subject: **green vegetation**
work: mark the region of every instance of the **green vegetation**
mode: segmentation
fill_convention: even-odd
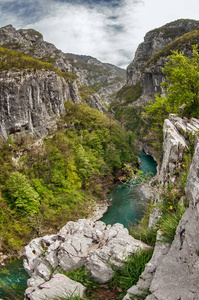
[[[35,71],[35,70],[39,70],[43,69],[44,70],[48,70],[56,72],[59,76],[65,78],[65,79],[70,81],[74,81],[77,77],[75,74],[71,73],[63,72],[53,66],[51,63],[43,62],[41,60],[30,57],[26,55],[22,54],[22,52],[18,52],[1,47],[0,48],[0,71],[12,69],[21,70],[27,69]]]
[[[136,254],[132,254],[124,264],[125,265],[124,269],[115,270],[115,274],[113,278],[110,283],[111,286],[115,287],[119,287],[124,291],[126,292],[129,288],[136,284],[139,278],[139,277],[144,270],[145,269],[145,265],[151,258],[153,253],[153,249],[150,249],[146,251],[141,250],[137,253]],[[121,295],[121,299],[124,297],[125,293]]]
[[[156,240],[157,230],[153,229],[154,228],[149,228],[148,223],[149,222],[144,221],[144,219],[137,225],[135,225],[131,226],[130,230],[130,234],[136,239],[140,240],[145,243],[153,247],[155,246]]]
[[[129,86],[125,85],[117,94],[116,98],[120,101],[123,106],[133,103],[134,101],[138,99],[141,94],[142,90],[141,91],[140,81],[137,85],[133,85]]]
[[[176,39],[164,47],[160,50],[155,53],[146,63],[142,71],[151,64],[155,64],[159,58],[164,57],[166,57],[172,54],[172,51],[176,51],[177,48],[179,52],[180,51],[184,51],[184,49],[189,50],[191,51],[192,47],[192,45],[197,45],[199,42],[199,27],[196,28],[196,29],[189,32]]]
[[[81,97],[83,102],[87,102],[85,101],[92,98],[91,97],[94,93],[95,95],[95,91],[91,88],[87,86],[83,85],[80,87],[79,88],[79,93]]]
[[[141,87],[139,82],[137,85],[127,86],[125,86],[118,92],[116,96],[116,100],[111,103],[110,106],[110,111],[114,111],[114,115],[117,120],[119,120],[122,125],[124,125],[127,130],[131,131],[136,135],[142,136],[142,132],[144,124],[143,120],[141,118],[142,107],[133,107],[131,104],[138,99],[141,94]]]
[[[184,53],[180,53],[176,51],[171,55],[167,58],[167,64],[163,70],[166,74],[167,80],[166,82],[162,84],[163,87],[166,92],[166,100],[169,105],[174,113],[177,113],[180,106],[185,105],[184,114],[189,117],[191,116],[198,117],[199,111],[199,64],[199,54],[197,48],[197,46],[193,46],[193,51],[191,57],[185,57]]]
[[[81,283],[87,288],[86,295],[86,300],[91,300],[96,299],[94,300],[119,299],[123,299],[128,290],[131,286],[136,284],[142,272],[144,271],[145,265],[151,258],[153,253],[153,248],[146,251],[141,250],[137,253],[131,255],[127,260],[123,262],[125,267],[121,269],[115,269],[115,273],[114,276],[110,282],[106,284],[102,284],[95,282],[89,273],[84,267],[68,272],[62,272],[71,279]],[[115,295],[114,298],[109,298],[107,294],[111,291]],[[70,298],[74,300],[80,299],[78,297]]]
[[[146,138],[150,141],[150,136],[152,136],[152,146],[159,152],[159,146],[163,145],[162,144],[163,138],[163,125],[164,119],[168,118],[170,113],[178,113],[180,106],[181,108],[181,115],[188,117],[199,117],[199,54],[197,48],[197,46],[193,46],[193,51],[191,57],[186,57],[182,52],[174,51],[167,59],[167,63],[163,70],[166,75],[166,82],[161,83],[164,90],[165,96],[155,95],[155,102],[151,101],[148,106],[145,107],[145,112],[143,113],[143,117],[148,128],[148,135]]]
[[[176,231],[176,229],[178,225],[180,220],[181,220],[182,216],[185,211],[185,209],[181,207],[178,207],[178,210],[175,212],[167,212],[164,214],[163,215],[158,222],[157,227],[161,230],[161,234],[160,241],[162,241],[168,243],[172,243],[172,242],[174,239]]]
[[[133,142],[132,135],[124,130],[119,123],[86,105],[74,104],[68,101],[65,106],[66,112],[57,124],[58,129],[43,140],[41,145],[28,140],[16,143],[11,136],[5,143],[0,144],[0,161],[1,165],[0,182],[0,225],[1,247],[4,251],[13,252],[17,251],[34,236],[43,234],[51,228],[56,231],[68,221],[87,216],[93,204],[101,199],[105,199],[108,190],[113,181],[115,172],[127,163],[136,164],[136,157],[133,151]]]

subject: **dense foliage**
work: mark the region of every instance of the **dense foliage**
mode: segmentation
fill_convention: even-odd
[[[191,57],[186,57],[183,52],[174,51],[167,59],[167,63],[163,70],[166,75],[166,81],[162,83],[165,95],[160,96],[156,94],[155,101],[150,102],[148,106],[146,106],[144,116],[146,117],[146,121],[149,127],[160,141],[162,136],[162,131],[164,119],[168,117],[170,113],[178,113],[189,118],[194,117],[198,118],[199,114],[199,55],[198,51],[197,46],[193,46],[193,51]]]
[[[0,145],[0,161],[1,165],[0,182],[1,195],[0,200],[0,216],[1,248],[9,250],[19,250],[22,245],[33,236],[45,233],[45,227],[48,232],[50,227],[56,230],[62,226],[69,220],[87,216],[89,209],[96,200],[105,199],[107,190],[113,182],[115,171],[123,167],[125,162],[135,163],[136,159],[133,150],[133,144],[132,135],[124,130],[119,123],[86,105],[73,104],[72,102],[66,102],[66,112],[56,125],[58,129],[39,142],[27,141],[17,144],[11,136],[5,143]]]

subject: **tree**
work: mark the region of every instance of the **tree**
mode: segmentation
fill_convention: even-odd
[[[183,114],[189,117],[198,117],[199,113],[199,54],[196,44],[193,48],[192,56],[187,58],[184,54],[177,51],[173,51],[172,55],[168,56],[166,65],[163,69],[166,76],[166,81],[161,84],[164,90],[164,95],[155,95],[155,101],[150,101],[148,106],[145,106],[143,115],[148,128],[154,135],[154,139],[162,143],[162,131],[164,119],[168,117],[170,113],[178,113],[179,107],[182,106],[184,107]]]
[[[163,70],[166,75],[167,80],[162,85],[166,95],[166,100],[170,106],[172,112],[177,113],[180,106],[185,105],[185,111],[184,111],[187,116],[193,116],[198,117],[199,109],[199,58],[198,47],[196,44],[193,48],[192,57],[187,57],[182,53],[177,52],[179,51],[174,51],[172,55],[167,58],[167,63]]]
[[[12,206],[16,208],[17,210],[24,211],[31,215],[33,215],[38,212],[39,208],[40,199],[38,194],[35,190],[30,184],[26,177],[22,174],[18,172],[12,172],[7,182],[7,190],[10,202]]]

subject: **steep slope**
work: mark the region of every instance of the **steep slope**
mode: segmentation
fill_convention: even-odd
[[[154,138],[154,134],[150,135],[151,127],[146,123],[142,114],[143,110],[143,106],[147,105],[149,101],[155,99],[155,93],[164,94],[161,84],[166,78],[162,70],[162,69],[166,64],[166,59],[172,52],[177,50],[185,53],[185,56],[190,56],[192,53],[192,45],[199,45],[199,32],[198,21],[190,20],[178,20],[162,27],[154,30],[146,34],[145,40],[138,48],[134,59],[127,69],[127,84],[117,93],[116,100],[112,102],[110,106],[112,111],[115,112],[115,117],[124,124],[126,128],[133,131],[141,142],[141,147],[150,152],[156,159],[160,159],[161,151],[159,146],[162,141],[162,136]]]
[[[160,236],[163,232],[159,231],[152,259],[146,266],[144,271],[141,275],[137,284],[129,289],[127,294],[123,300],[129,300],[133,297],[140,295],[140,297],[149,300],[185,299],[188,300],[198,299],[199,291],[198,281],[199,277],[198,252],[199,246],[199,238],[198,234],[199,226],[199,211],[198,207],[199,179],[198,173],[199,153],[199,141],[197,133],[199,128],[199,120],[193,118],[189,120],[170,115],[169,119],[166,119],[164,123],[164,135],[163,158],[161,168],[159,168],[157,179],[160,184],[159,196],[157,187],[153,189],[152,197],[155,205],[153,212],[150,216],[149,226],[152,227],[156,226],[164,213],[162,208],[167,208],[169,203],[164,200],[175,202],[176,209],[172,208],[169,213],[168,226],[173,227],[177,208],[184,212],[179,223],[176,224],[177,228],[174,227],[174,239],[169,241]],[[161,191],[165,185],[169,187],[163,191],[163,195]],[[196,152],[191,160],[191,151]],[[183,193],[180,197],[180,190],[183,186]],[[192,146],[195,144],[195,151]],[[170,188],[171,194],[168,193]],[[194,137],[192,141],[190,137]],[[171,234],[171,231],[166,234]]]
[[[44,41],[42,35],[38,32],[32,29],[24,29],[16,30],[11,24],[0,29],[0,46],[2,46],[0,53],[1,62],[0,65],[0,79],[1,83],[0,100],[0,137],[7,138],[9,134],[25,130],[32,136],[42,137],[46,135],[57,117],[64,112],[64,102],[69,99],[75,103],[86,103],[92,108],[94,108],[102,112],[106,111],[105,107],[112,99],[113,94],[121,88],[125,81],[125,71],[112,65],[100,63],[96,58],[81,56],[76,56],[72,54],[66,54],[56,48],[54,45]],[[17,52],[9,51],[5,49],[11,49]]]
[[[185,20],[181,19],[167,24],[157,29],[151,31],[147,33],[144,39],[144,42],[139,45],[135,55],[134,59],[127,69],[127,85],[130,86],[140,84],[142,91],[141,96],[136,100],[136,105],[140,105],[145,104],[152,98],[153,99],[155,93],[161,93],[162,91],[160,86],[161,82],[165,80],[165,77],[162,71],[162,68],[165,64],[165,58],[171,53],[165,53],[163,50],[159,58],[154,64],[152,57],[153,58],[155,54],[164,49],[170,44],[170,50],[175,50],[180,49],[178,47],[172,46],[172,42],[176,40],[180,37],[191,31],[196,29],[199,25],[199,21],[189,20]]]
[[[64,101],[69,100],[76,103],[80,103],[81,99],[79,93],[76,82],[76,75],[62,72],[51,65],[10,50],[4,48],[0,48],[0,56],[1,60],[0,67],[0,82],[1,86],[0,93],[0,137],[6,139],[9,135],[17,132],[26,131],[29,135],[37,137],[42,137],[46,135],[55,122],[55,121],[64,111]]]
[[[0,217],[1,221],[0,232],[0,252],[15,253],[33,236],[39,235],[43,232],[49,232],[65,224],[67,221],[85,217],[96,203],[103,204],[107,198],[107,191],[113,183],[116,170],[121,169],[126,162],[136,166],[137,159],[133,151],[131,138],[117,121],[112,120],[102,113],[89,107],[85,104],[78,104],[68,100],[65,104],[65,111],[56,123],[54,119],[54,130],[44,138],[33,140],[23,136],[14,140],[13,135],[0,144],[0,163],[1,167],[0,178]],[[29,103],[39,107],[42,116],[34,116],[36,121],[42,122],[42,117],[54,110],[63,109],[52,102],[54,106],[49,103]],[[21,105],[19,112],[23,118],[27,118]],[[54,79],[55,84],[57,83],[54,75],[48,72],[50,79]],[[44,78],[47,89],[48,79],[41,77],[41,86]],[[11,111],[15,108],[12,101]],[[40,71],[36,71],[37,76]],[[34,78],[29,78],[34,81]]]
[[[110,64],[105,64],[92,57],[64,53],[56,48],[53,44],[44,41],[42,35],[38,32],[32,29],[24,29],[16,30],[11,24],[0,29],[0,45],[3,47],[20,51],[28,55],[54,64],[54,66],[65,72],[72,72],[78,75],[78,86],[87,85],[101,96],[105,103],[109,103],[113,94],[121,88],[125,82],[126,77],[125,70],[119,68]]]

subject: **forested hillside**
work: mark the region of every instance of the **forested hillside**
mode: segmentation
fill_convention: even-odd
[[[1,167],[0,181],[1,197],[0,214],[1,224],[0,228],[1,240],[1,249],[13,253],[28,242],[32,237],[60,228],[68,221],[88,216],[96,202],[106,199],[108,190],[113,183],[115,172],[124,167],[126,162],[136,166],[136,158],[133,146],[132,134],[125,131],[119,123],[86,105],[74,104],[68,101],[65,105],[65,112],[57,124],[57,130],[50,133],[45,139],[33,140],[26,138],[16,142],[11,135],[6,142],[1,143],[0,159]]]

